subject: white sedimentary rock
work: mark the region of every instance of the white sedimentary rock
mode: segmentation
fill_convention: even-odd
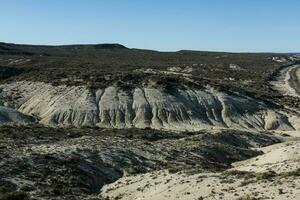
[[[181,89],[173,90],[168,92],[153,88],[135,88],[131,90],[124,91],[115,87],[108,87],[103,89],[91,90],[83,86],[54,86],[44,83],[20,82],[13,82],[15,83],[5,84],[0,86],[2,90],[1,95],[3,104],[17,109],[22,113],[34,116],[38,118],[40,122],[48,125],[75,126],[95,126],[113,128],[144,128],[148,127],[156,129],[163,129],[179,131],[194,131],[216,127],[225,128],[267,130],[293,130],[300,127],[295,124],[298,120],[294,115],[289,122],[289,117],[278,111],[269,109],[264,103],[254,99],[237,95],[230,95],[223,92],[212,90],[203,90]]]

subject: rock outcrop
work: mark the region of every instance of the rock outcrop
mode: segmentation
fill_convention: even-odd
[[[284,131],[295,130],[295,116],[292,121],[286,114],[280,111],[269,108],[265,103],[253,98],[237,95],[229,94],[211,89],[207,90],[177,89],[170,91],[165,91],[154,88],[136,88],[128,90],[124,90],[113,87],[108,87],[104,89],[91,90],[83,86],[55,86],[40,82],[25,82],[27,81],[0,85],[3,105],[14,108],[25,114],[35,116],[41,123],[56,126],[95,126],[111,128],[147,128],[162,129],[180,131],[195,131],[203,129],[210,129],[214,127],[240,129],[271,130],[280,130]]]

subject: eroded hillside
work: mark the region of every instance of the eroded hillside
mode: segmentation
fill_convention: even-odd
[[[241,54],[214,52],[181,51],[177,52],[159,52],[146,50],[130,49],[117,44],[56,46],[42,46],[20,45],[1,43],[0,62],[1,66],[1,105],[13,108],[22,113],[34,117],[37,121],[47,125],[80,126],[95,126],[113,128],[143,128],[148,127],[158,129],[184,131],[194,131],[216,127],[242,129],[291,131],[299,129],[299,115],[297,111],[299,104],[299,98],[287,95],[278,90],[274,89],[270,81],[276,79],[276,75],[290,66],[299,62],[299,56],[286,54]]]
[[[187,88],[167,90],[163,90],[159,88],[151,87],[128,89],[121,89],[114,86],[95,90],[82,86],[54,86],[40,82],[16,82],[8,84],[0,85],[2,105],[14,108],[21,112],[30,116],[34,116],[38,121],[46,125],[57,126],[74,126],[78,127],[89,126],[95,126],[107,128],[149,128],[178,131],[195,131],[214,128],[224,128],[254,130],[270,130],[287,131],[298,130],[298,125],[300,120],[297,114],[289,113],[271,104],[249,97],[231,93],[231,94],[210,88],[199,90]]]
[[[300,55],[267,53],[261,54],[187,51],[161,52],[128,48],[118,44],[51,46],[40,46],[0,43],[0,200],[19,199],[23,200],[34,199],[140,199],[150,200],[171,199],[261,199],[271,197],[275,199],[296,199],[299,195],[299,136],[300,132],[299,63]]]

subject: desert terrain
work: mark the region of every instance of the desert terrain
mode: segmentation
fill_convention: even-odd
[[[243,200],[260,199],[300,199],[300,56],[296,54],[207,52],[185,50],[174,52],[166,52],[129,48],[119,44],[75,45],[56,46],[24,45],[0,43],[0,199],[8,200],[15,199],[101,199],[147,200],[176,199],[231,199]]]

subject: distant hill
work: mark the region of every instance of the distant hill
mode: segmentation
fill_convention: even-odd
[[[257,53],[239,53],[196,51],[183,50],[175,52],[162,52],[149,50],[129,48],[119,44],[100,44],[48,46],[46,45],[31,45],[4,43],[0,43],[0,64],[3,68],[0,77],[1,81],[25,80],[49,82],[56,85],[64,84],[71,85],[88,85],[92,87],[103,87],[116,84],[123,87],[136,87],[151,82],[166,88],[175,86],[188,85],[195,87],[202,87],[207,85],[235,92],[241,92],[253,96],[257,96],[271,98],[278,95],[275,91],[273,91],[268,83],[281,68],[295,63],[295,60],[290,59],[291,54]],[[189,74],[189,79],[183,78],[182,74]],[[280,60],[285,62],[278,62]]]

